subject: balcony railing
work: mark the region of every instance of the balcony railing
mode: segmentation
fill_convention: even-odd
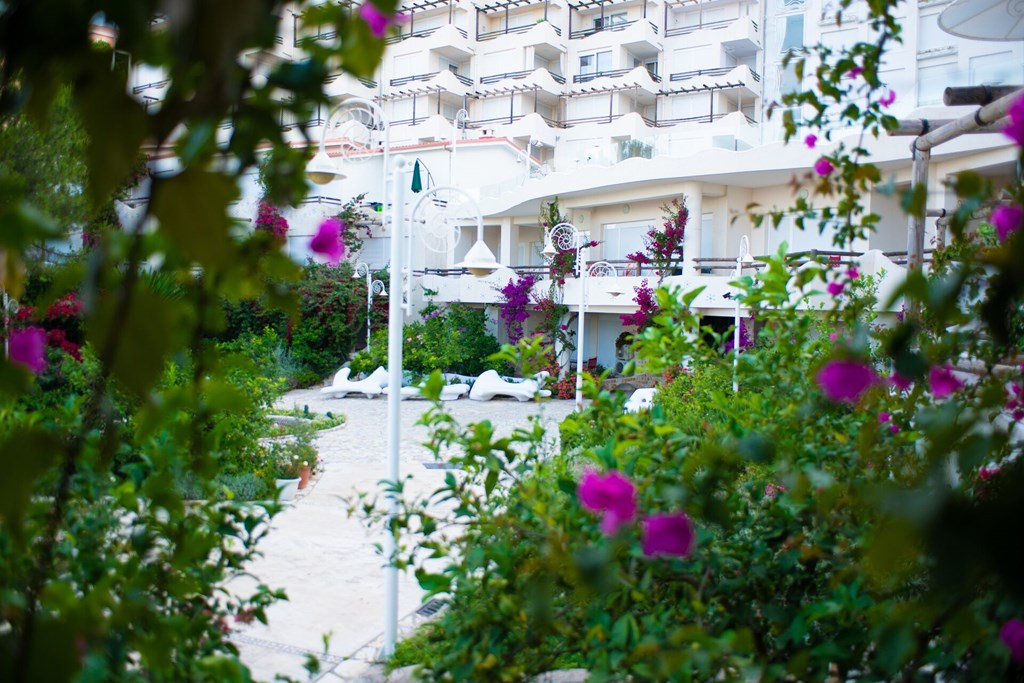
[[[419,81],[429,81],[443,72],[438,71],[429,73],[391,79],[389,83],[394,87],[405,85],[412,82]],[[450,72],[462,84],[468,86],[472,86],[473,82],[471,78]]]
[[[132,90],[133,94],[138,94],[144,91],[152,89],[160,89],[167,86],[171,81],[171,79],[165,79],[163,80],[149,83],[133,87]]]
[[[410,38],[419,37],[427,37],[444,27],[442,26],[428,29],[424,29],[407,33],[401,33],[387,38],[385,42],[388,44],[394,44]],[[457,31],[463,39],[468,39],[468,32],[461,28],[455,27]]]
[[[525,114],[515,114],[507,116],[485,119],[476,119],[467,121],[466,126],[470,128],[486,128],[501,125],[511,124],[524,118]],[[564,124],[560,121],[540,115],[546,124],[552,127],[559,128],[565,128]]]
[[[727,19],[690,26],[678,27],[670,29],[666,29],[665,36],[668,37],[688,34],[703,30],[715,30],[725,28],[731,25],[739,19]],[[755,33],[759,32],[759,26],[756,21],[751,20],[750,22],[753,27]]]
[[[591,81],[601,77],[617,77],[625,75],[633,71],[636,67],[620,69],[615,70],[601,71],[583,74],[578,74],[573,77],[573,83],[577,84]],[[661,82],[660,76],[648,70],[648,73],[652,80],[657,83]]]
[[[738,67],[736,66],[726,66],[721,67],[674,73],[670,75],[670,81],[674,82],[687,80],[702,76],[721,76],[729,73]],[[760,76],[751,69],[751,74],[755,82],[760,82]]]
[[[375,80],[362,78],[356,78],[360,83],[369,88],[373,89],[377,88],[377,83]],[[323,82],[326,84],[330,84],[334,82],[339,78],[339,74],[335,74],[329,77]]]
[[[527,77],[537,69],[532,70],[528,70],[498,74],[481,77],[479,80],[480,84],[492,84],[507,79],[522,79]],[[550,76],[559,84],[563,84],[566,82],[564,76],[549,72]]]
[[[658,127],[666,127],[676,125],[682,123],[712,123],[726,116],[733,114],[738,112],[714,112],[716,113],[696,116],[666,119],[658,119],[654,125]],[[743,113],[746,122],[752,125],[756,124],[755,120]]]
[[[571,31],[569,35],[570,39],[579,39],[587,37],[603,31],[619,31],[624,30],[630,26],[636,24],[646,21],[650,26],[654,33],[658,35],[659,29],[652,21],[642,19],[640,20],[633,20],[615,23],[604,26],[596,26],[591,28]]]
[[[524,33],[530,30],[542,22],[536,22],[538,23],[515,27],[507,27],[503,29],[495,31],[491,31],[477,34],[477,40],[482,41],[494,39],[502,35]],[[562,33],[561,28],[547,21],[551,26],[557,35],[561,37]]]

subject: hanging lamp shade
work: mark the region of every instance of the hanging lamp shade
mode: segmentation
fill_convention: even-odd
[[[420,161],[417,159],[414,164],[411,185],[411,191],[414,193],[418,193],[422,191],[423,187],[421,175]]]
[[[969,39],[993,41],[1015,41],[1024,40],[1024,0],[956,0],[939,15],[938,24],[942,30],[950,34]]]

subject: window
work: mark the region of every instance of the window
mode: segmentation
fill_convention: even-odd
[[[919,16],[918,27],[918,43],[917,48],[919,53],[938,51],[953,46],[953,37],[941,29],[938,24],[938,13]]]
[[[627,23],[627,12],[620,12],[602,17],[594,17],[594,28],[596,29],[609,28]]]
[[[784,17],[783,40],[780,50],[783,54],[788,51],[798,49],[804,46],[804,16],[802,13],[789,15]]]
[[[918,67],[918,83],[917,102],[918,106],[942,105],[944,88],[954,84],[957,77],[957,67],[956,62],[936,65]]]
[[[970,84],[975,85],[985,84],[990,85],[999,85],[1020,82],[1024,68],[1020,62],[1013,60],[1013,52],[1007,51],[1001,53],[971,57],[970,62]]]
[[[606,260],[625,260],[628,254],[645,250],[644,237],[653,226],[652,222],[644,221],[604,225],[603,255]]]
[[[780,65],[780,71],[779,75],[780,81],[780,95],[784,95],[800,91],[801,84],[796,72],[796,64],[794,60],[784,67]]]
[[[658,62],[656,59],[652,60],[644,60],[637,58],[633,58],[633,64],[634,68],[643,65],[651,76],[658,76]]]
[[[581,55],[579,58],[580,64],[579,75],[585,75],[608,71],[611,69],[611,51],[606,51],[587,55]]]

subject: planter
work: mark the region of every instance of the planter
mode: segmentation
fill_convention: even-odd
[[[299,478],[298,489],[300,490],[305,489],[308,485],[311,474],[311,467],[301,467],[299,473]]]
[[[276,487],[279,494],[278,500],[282,502],[292,500],[295,496],[299,487],[300,479],[298,478],[287,478],[285,479],[276,479]]]

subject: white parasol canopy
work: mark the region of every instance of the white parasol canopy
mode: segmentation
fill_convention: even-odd
[[[938,23],[941,29],[950,34],[975,40],[1004,41],[1024,40],[1024,0],[956,0],[939,15]]]

